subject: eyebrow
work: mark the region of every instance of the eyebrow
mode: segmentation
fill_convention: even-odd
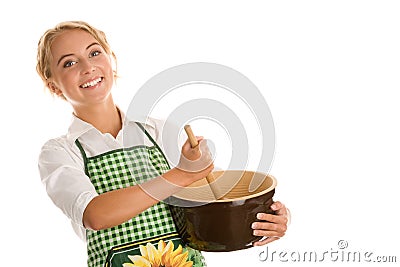
[[[74,55],[75,54],[64,54],[66,55],[61,56],[57,63],[57,67],[59,65],[62,60],[66,57]],[[92,43],[86,47],[86,51],[87,50],[91,47],[95,45],[100,45],[99,43],[95,42],[93,43]]]

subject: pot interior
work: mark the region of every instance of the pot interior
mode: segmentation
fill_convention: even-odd
[[[235,170],[228,170],[226,171],[214,171],[213,174],[216,180],[215,185],[220,193],[216,199],[206,179],[205,178],[194,183],[178,192],[174,196],[178,198],[190,201],[203,202],[224,202],[242,200],[258,196],[266,193],[274,189],[277,183],[275,178],[273,176],[258,172]]]

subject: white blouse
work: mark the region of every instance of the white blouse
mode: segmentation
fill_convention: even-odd
[[[149,139],[143,135],[143,131],[138,127],[134,121],[130,121],[124,122],[122,129],[115,138],[109,133],[104,134],[99,131],[90,124],[74,116],[67,134],[48,141],[43,145],[39,158],[38,165],[41,179],[46,189],[47,193],[56,206],[62,210],[65,215],[69,218],[74,229],[77,234],[81,239],[85,240],[85,229],[82,222],[84,210],[92,199],[98,195],[94,187],[89,178],[85,173],[84,162],[80,151],[75,142],[78,137],[87,157],[92,157],[113,150],[136,145],[153,145]],[[142,123],[146,130],[163,150],[169,149],[174,152],[169,154],[168,160],[171,166],[175,166],[179,156],[180,148],[178,144],[183,141],[177,139],[176,134],[169,137],[161,134],[161,130],[166,125],[164,121],[155,119],[148,119],[146,124]],[[127,132],[129,132],[129,138],[127,138]]]

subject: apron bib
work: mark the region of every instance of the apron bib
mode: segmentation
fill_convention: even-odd
[[[117,226],[102,230],[95,231],[87,229],[86,233],[88,260],[88,267],[98,267],[102,266],[109,267],[134,266],[166,266],[176,267],[199,266],[205,266],[204,259],[200,252],[189,247],[185,247],[180,237],[174,222],[170,209],[175,207],[159,202],[131,219]],[[170,169],[166,158],[157,144],[140,123],[136,123],[152,143],[151,147],[143,145],[113,150],[93,157],[88,157],[77,138],[76,143],[82,154],[84,160],[85,170],[98,194],[139,184],[164,173]]]

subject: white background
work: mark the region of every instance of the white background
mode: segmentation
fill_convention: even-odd
[[[348,251],[370,251],[377,255],[396,255],[399,262],[398,243],[400,232],[398,181],[400,177],[400,107],[399,103],[400,67],[400,4],[396,1],[143,1],[39,1],[8,1],[0,7],[1,43],[1,138],[2,142],[1,159],[1,218],[2,263],[39,266],[85,266],[85,246],[74,234],[65,216],[51,203],[41,184],[37,169],[37,158],[41,145],[48,139],[65,133],[69,124],[71,110],[68,105],[46,93],[35,71],[36,44],[44,30],[63,20],[85,20],[105,31],[119,61],[120,80],[114,92],[116,101],[123,109],[127,107],[136,90],[147,80],[157,73],[175,65],[199,61],[219,63],[236,69],[253,81],[263,93],[274,117],[277,138],[275,159],[270,172],[279,180],[276,199],[285,203],[292,211],[292,224],[284,238],[267,246],[270,251],[315,251],[319,253],[337,250],[337,241],[348,240]],[[286,266],[291,263],[259,261],[260,247],[227,254],[205,253],[209,266]],[[330,260],[324,260],[323,265],[335,265]],[[296,263],[296,267],[310,265]]]

